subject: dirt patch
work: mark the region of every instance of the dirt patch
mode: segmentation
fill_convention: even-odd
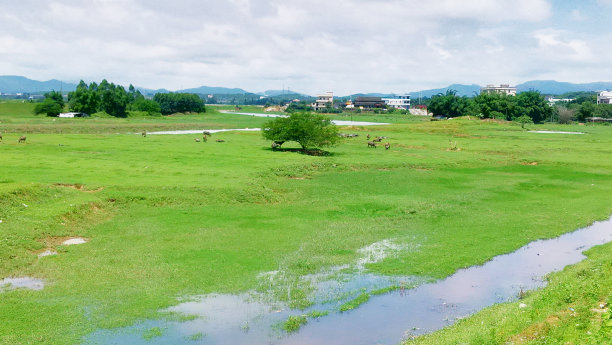
[[[525,329],[520,333],[509,338],[507,343],[516,345],[523,344],[530,342],[539,338],[546,335],[550,329],[554,327],[561,321],[561,317],[556,314],[552,314],[547,317],[545,321],[533,324]]]
[[[462,133],[456,133],[458,134],[454,134],[454,137],[468,138],[471,139],[486,139],[490,137],[485,136],[473,135]]]
[[[105,188],[103,187],[99,187],[95,189],[86,189],[84,184],[73,184],[57,183],[53,184],[56,186],[69,188],[89,193],[95,193],[103,190]]]
[[[532,161],[534,162],[521,162],[521,165],[533,166],[537,166],[538,164],[538,162],[536,161]]]
[[[505,124],[509,123],[510,121],[495,119],[483,119],[482,122],[488,123],[492,123]]]
[[[305,180],[306,178],[304,177],[290,176],[289,179],[298,180]]]
[[[44,239],[40,240],[46,247],[47,249],[49,248],[53,248],[56,246],[63,245],[80,244],[85,243],[89,241],[89,239],[81,237],[69,236],[63,236],[59,237],[48,237]],[[80,242],[78,243],[73,243],[75,242]]]
[[[408,145],[398,144],[394,144],[394,146],[403,148],[414,149],[422,150],[427,149],[425,146],[420,146]]]

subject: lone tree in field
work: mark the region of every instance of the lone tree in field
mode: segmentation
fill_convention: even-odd
[[[339,140],[338,129],[329,119],[322,115],[304,112],[294,113],[287,117],[280,117],[266,123],[263,127],[262,134],[265,139],[273,141],[277,147],[288,141],[295,141],[302,147],[303,151],[316,148],[332,146]]]
[[[527,115],[522,115],[522,116],[515,118],[515,121],[521,124],[521,128],[525,128],[525,125],[528,124],[533,124],[534,122],[531,117],[530,117]]]

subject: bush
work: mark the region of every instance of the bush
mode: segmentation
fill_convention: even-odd
[[[152,100],[150,100],[143,98],[139,98],[134,101],[131,106],[131,109],[135,111],[140,111],[145,112],[151,115],[161,114],[161,108],[160,104]]]
[[[265,139],[273,141],[280,146],[287,141],[294,141],[300,144],[304,151],[311,148],[331,146],[335,144],[339,139],[337,127],[331,123],[331,120],[321,115],[310,113],[303,112],[291,114],[289,117],[280,117],[266,123],[262,130],[262,134]]]
[[[574,110],[563,107],[562,107],[558,109],[558,122],[561,124],[568,124],[572,122],[572,121],[575,117],[576,111]]]
[[[154,96],[153,100],[159,104],[160,106],[161,113],[165,115],[176,113],[198,112],[205,112],[205,107],[204,102],[197,94],[183,93],[159,93]]]

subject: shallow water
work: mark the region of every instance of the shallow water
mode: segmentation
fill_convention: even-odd
[[[337,312],[340,303],[351,299],[363,289],[368,291],[402,282],[414,283],[414,278],[406,277],[394,278],[365,274],[351,276],[335,275],[335,280],[324,280],[319,282],[314,306],[306,311],[298,311],[253,300],[253,296],[211,295],[170,308],[170,310],[199,316],[195,320],[184,322],[172,322],[160,320],[152,320],[119,330],[99,330],[88,337],[84,343],[107,344],[346,344],[396,344],[406,337],[414,336],[437,330],[492,304],[515,300],[520,291],[533,289],[544,286],[543,276],[585,259],[582,252],[594,246],[612,241],[612,218],[553,239],[534,241],[512,253],[498,256],[483,265],[460,270],[445,279],[409,290],[398,290],[379,296],[373,296],[370,301],[350,312]],[[329,315],[316,320],[311,320],[296,333],[287,335],[276,326],[290,315],[301,315],[311,310],[329,311]],[[153,327],[162,328],[163,336],[144,341],[142,333]],[[325,291],[333,291],[332,296],[347,295],[344,301],[326,302]],[[201,340],[192,340],[188,337],[202,333]]]
[[[541,130],[538,130],[534,131],[527,131],[530,133],[536,133],[555,134],[584,134],[586,133],[580,132],[575,132],[557,131],[551,131]]]
[[[33,290],[42,290],[44,287],[44,282],[43,280],[31,277],[11,277],[0,280],[0,293],[4,290],[11,290],[15,289],[22,288]]]

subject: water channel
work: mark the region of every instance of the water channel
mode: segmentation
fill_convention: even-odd
[[[315,305],[306,311],[292,310],[281,305],[268,304],[257,299],[255,295],[208,295],[173,307],[168,310],[197,316],[194,320],[183,322],[160,320],[151,320],[118,330],[98,330],[85,339],[84,344],[271,344],[286,345],[309,344],[348,344],[353,345],[396,344],[406,337],[416,336],[437,330],[493,304],[516,300],[519,292],[543,287],[546,283],[542,278],[548,273],[561,270],[566,266],[578,263],[586,257],[581,253],[594,246],[612,241],[612,218],[552,239],[534,241],[512,253],[497,256],[483,265],[459,270],[454,274],[438,282],[422,284],[415,288],[395,290],[382,295],[374,296],[366,303],[354,310],[347,312],[337,312],[340,301],[330,303],[323,298],[315,298]],[[415,277],[382,277],[363,272],[356,275],[343,277],[335,274],[335,279],[319,281],[315,294],[333,290],[352,298],[350,291],[369,291],[401,282],[418,283]],[[310,321],[296,333],[288,334],[281,330],[278,325],[289,316],[305,314],[311,310],[328,311],[329,315]],[[159,328],[161,335],[148,339],[142,335],[152,328]]]

